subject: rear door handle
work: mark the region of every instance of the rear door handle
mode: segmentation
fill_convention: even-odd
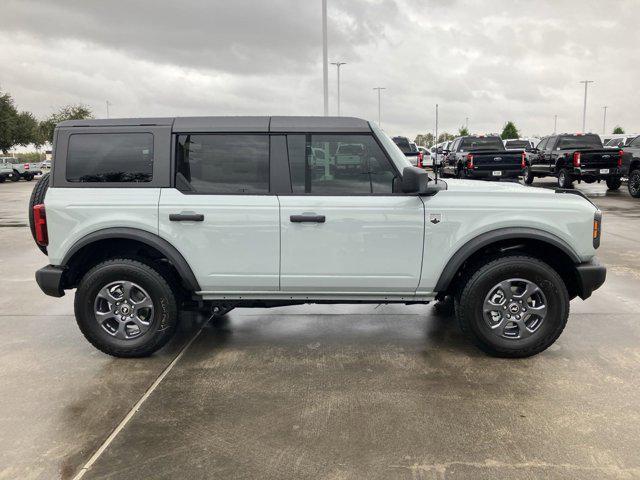
[[[187,213],[181,213],[177,214],[169,214],[169,221],[189,221],[200,222],[204,221],[204,214]]]
[[[291,215],[289,220],[293,223],[325,223],[325,215]]]

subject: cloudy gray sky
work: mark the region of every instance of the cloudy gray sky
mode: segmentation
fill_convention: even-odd
[[[383,129],[392,134],[413,135],[433,130],[435,102],[440,104],[441,130],[454,131],[468,119],[473,132],[498,132],[506,120],[513,120],[526,135],[549,133],[553,128],[553,116],[557,113],[559,131],[581,130],[583,88],[578,82],[587,78],[596,82],[589,89],[587,130],[602,131],[602,105],[609,105],[607,131],[618,123],[628,131],[640,132],[639,60],[640,34],[640,1],[574,0],[537,1],[381,0],[329,0],[329,59],[348,62],[342,69],[342,114],[377,119],[377,97],[372,87],[383,86]],[[321,0],[194,0],[170,1],[2,0],[0,7],[0,88],[12,94],[20,109],[30,110],[42,118],[64,103],[83,103],[92,107],[97,117],[106,116],[105,100],[111,101],[111,116],[290,114],[322,115]],[[335,114],[335,66],[330,69],[330,109]]]

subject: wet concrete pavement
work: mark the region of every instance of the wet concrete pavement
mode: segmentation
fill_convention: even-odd
[[[180,351],[182,356],[85,472],[84,479],[172,478],[455,479],[623,479],[640,478],[640,295],[640,256],[636,239],[640,234],[640,202],[629,197],[625,189],[611,195],[603,185],[580,185],[605,212],[603,242],[598,256],[609,268],[608,282],[587,301],[574,300],[567,328],[556,344],[542,354],[526,360],[490,359],[465,341],[450,317],[429,306],[303,306],[263,310],[237,309],[221,321],[201,326],[201,319],[185,317],[179,338],[149,360],[119,360],[97,353],[81,336],[73,318],[71,294],[59,300],[42,295],[33,281],[33,271],[47,261],[34,247],[27,227],[3,225],[24,223],[25,207],[31,184],[0,184],[0,237],[5,248],[0,253],[0,272],[7,285],[0,299],[2,330],[0,349],[0,478],[73,478]],[[186,342],[198,335],[185,351]]]

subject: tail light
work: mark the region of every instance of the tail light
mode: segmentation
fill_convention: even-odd
[[[468,153],[466,157],[467,163],[467,167],[468,169],[472,169],[474,167],[473,160],[473,154]]]
[[[581,165],[581,152],[574,152],[573,157],[573,166],[576,167],[580,167]]]
[[[521,167],[523,170],[526,166],[526,156],[525,152],[522,152],[521,159]]]
[[[24,165],[24,169],[27,170],[30,168],[29,164],[27,163],[25,164]]]
[[[624,152],[623,150],[619,150],[619,153],[617,165],[619,168],[622,167],[623,158]]]
[[[419,152],[417,158],[417,166],[422,168],[423,166],[423,153],[421,152]]]
[[[46,219],[45,206],[44,204],[38,204],[33,207],[34,228],[36,237],[36,241],[38,245],[43,246],[48,246],[48,235]]]

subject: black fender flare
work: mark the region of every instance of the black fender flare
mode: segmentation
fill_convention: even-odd
[[[195,292],[201,290],[198,282],[190,266],[180,252],[172,245],[167,241],[157,235],[147,231],[139,229],[127,227],[116,227],[98,230],[87,235],[78,240],[66,253],[60,265],[66,267],[76,253],[77,253],[83,248],[98,241],[113,239],[125,239],[138,241],[161,252],[171,263],[176,269],[186,287]]]
[[[459,248],[449,260],[442,271],[434,289],[435,292],[445,292],[449,287],[460,267],[474,254],[483,248],[499,241],[517,239],[542,241],[551,245],[561,250],[571,259],[574,264],[580,263],[581,259],[569,244],[555,235],[545,231],[534,228],[526,227],[506,227],[483,233],[473,238]]]

